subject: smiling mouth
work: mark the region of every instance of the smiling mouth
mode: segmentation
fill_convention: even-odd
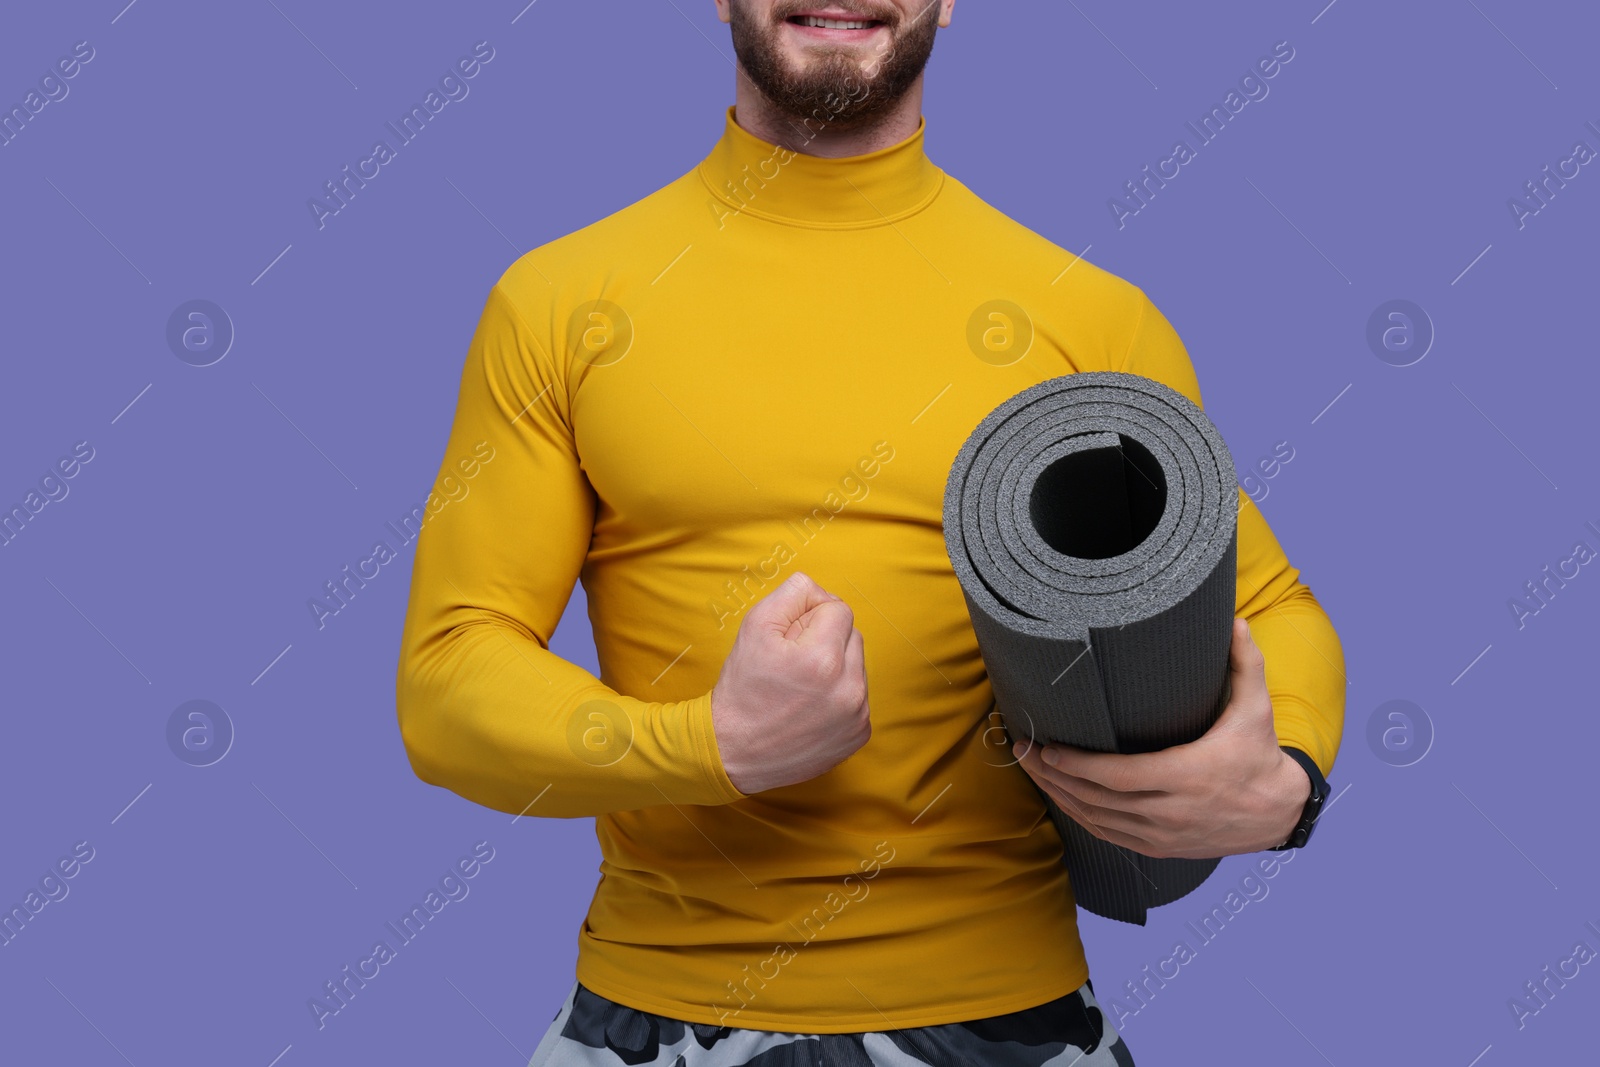
[[[785,20],[790,24],[807,28],[833,30],[857,31],[864,30],[873,30],[885,24],[881,21],[873,19],[849,19],[827,18],[809,15],[798,15]]]

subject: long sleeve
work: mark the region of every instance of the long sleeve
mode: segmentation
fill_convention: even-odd
[[[1346,684],[1342,646],[1330,619],[1290,562],[1259,508],[1239,489],[1236,614],[1249,620],[1253,638],[1262,651],[1279,744],[1302,749],[1326,775],[1330,774],[1342,737]],[[1142,316],[1120,370],[1159,380],[1201,405],[1200,386],[1186,349],[1168,320],[1147,298],[1142,298]]]
[[[438,481],[423,512],[397,669],[396,698],[400,733],[417,777],[499,811],[551,817],[579,817],[667,804],[717,805],[743,798],[724,772],[712,727],[710,692],[680,702],[646,702],[614,691],[586,670],[549,651],[549,640],[568,602],[590,544],[597,501],[575,446],[566,374],[528,326],[503,278],[491,289],[466,357],[455,415]]]

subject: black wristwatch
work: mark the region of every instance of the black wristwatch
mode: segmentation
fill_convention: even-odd
[[[1279,747],[1302,766],[1310,779],[1311,791],[1303,810],[1301,818],[1286,842],[1267,850],[1274,851],[1302,847],[1307,843],[1317,820],[1328,798],[1329,787],[1320,769],[1308,754],[1297,748],[1289,746]]]

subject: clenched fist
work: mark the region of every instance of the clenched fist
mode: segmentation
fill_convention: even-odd
[[[854,628],[852,609],[805,574],[797,572],[748,610],[712,692],[712,715],[717,744],[727,776],[742,793],[751,794],[812,779],[835,766],[863,746],[871,735],[862,634]]]

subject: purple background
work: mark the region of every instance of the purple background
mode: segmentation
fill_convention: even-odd
[[[515,256],[614,211],[687,171],[710,149],[732,97],[731,43],[709,0],[311,4],[101,0],[9,6],[0,40],[0,103],[10,108],[80,39],[96,55],[0,154],[5,215],[0,503],[9,508],[82,439],[95,456],[0,554],[5,775],[0,775],[0,903],[10,908],[79,840],[95,855],[0,954],[0,1060],[84,1064],[524,1063],[572,983],[576,933],[598,873],[591,821],[514,820],[418,782],[395,727],[393,676],[412,556],[409,548],[319,632],[305,603],[427,494],[441,459],[466,346],[489,286]],[[1600,149],[1596,13],[1576,3],[1436,2],[1018,3],[960,5],[929,66],[927,150],[935,161],[1026,226],[1145,288],[1187,341],[1207,404],[1244,471],[1284,440],[1295,450],[1259,503],[1343,636],[1350,686],[1334,805],[1313,842],[1121,1028],[1140,1065],[1192,1063],[1197,1046],[1227,1045],[1229,1062],[1285,1064],[1568,1063],[1592,1057],[1600,966],[1585,966],[1520,1030],[1506,1002],[1581,941],[1600,950],[1600,874],[1593,829],[1596,567],[1585,566],[1520,630],[1507,601],[1581,539],[1600,548],[1593,404],[1600,165],[1587,166],[1520,230],[1506,201],[1581,139]],[[1082,916],[1101,1001],[1159,960],[1258,858],[1240,855],[1143,929]],[[470,887],[320,1031],[306,1004],[480,839],[496,850]],[[305,204],[481,39],[496,55],[421,135],[320,231]],[[1296,50],[1269,88],[1120,230],[1106,204],[1281,39]],[[227,357],[205,368],[179,361],[165,339],[168,316],[192,298],[220,304],[237,333]],[[225,759],[201,769],[177,759],[165,732],[175,708],[197,698],[220,705],[236,733]],[[1367,345],[1367,318],[1392,298],[1420,304],[1438,334],[1422,361],[1394,367]],[[1369,720],[1391,699],[1414,702],[1412,746],[1368,742]],[[555,641],[556,651],[595,669],[581,588]]]

